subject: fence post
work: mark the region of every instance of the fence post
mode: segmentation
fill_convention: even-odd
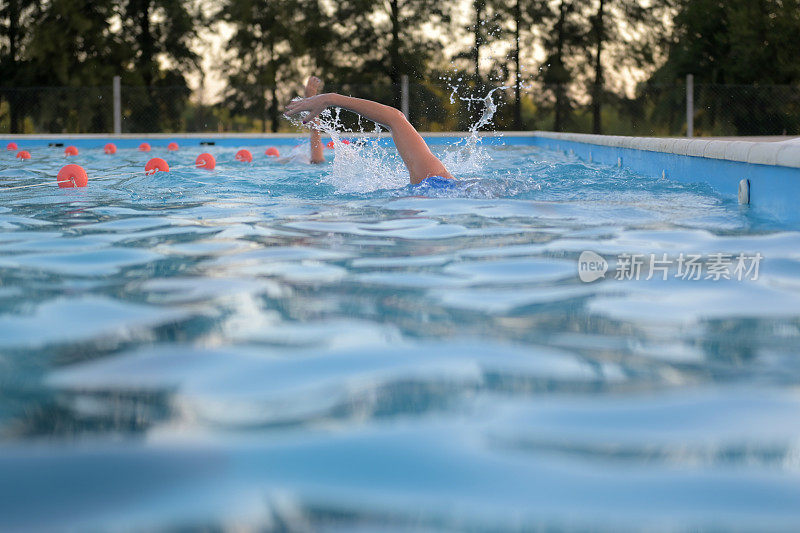
[[[693,74],[688,74],[686,77],[686,110],[687,132],[687,137],[694,137],[694,79]]]
[[[401,78],[401,110],[407,120],[409,117],[409,101],[410,97],[409,92],[409,79],[408,75],[403,74]]]
[[[121,80],[120,76],[113,76],[113,116],[114,134],[121,134]]]

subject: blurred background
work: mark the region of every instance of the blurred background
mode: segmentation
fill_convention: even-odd
[[[427,131],[466,130],[473,121],[476,107],[468,98],[485,96],[493,87],[500,107],[493,130],[547,130],[632,135],[800,135],[800,62],[797,55],[797,36],[800,32],[800,0],[282,0],[272,1],[244,0],[3,0],[0,4],[0,133],[291,132],[291,125],[280,117],[284,103],[301,92],[304,80],[312,72],[325,80],[327,90],[373,99],[405,109],[414,126]],[[687,101],[694,127],[687,133]]]

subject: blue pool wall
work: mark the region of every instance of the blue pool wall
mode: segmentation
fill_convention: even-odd
[[[743,178],[750,181],[750,205],[746,208],[782,224],[800,227],[800,210],[797,205],[800,198],[800,142],[754,142],[731,140],[626,137],[559,133],[538,131],[504,134],[482,133],[482,143],[492,145],[529,145],[573,155],[585,161],[627,168],[636,173],[651,177],[662,177],[684,183],[706,183],[725,199],[737,202],[738,184]],[[293,134],[256,135],[252,134],[149,134],[118,136],[96,135],[21,135],[0,137],[0,151],[7,142],[15,141],[21,149],[35,150],[48,147],[52,144],[73,145],[83,149],[102,148],[105,143],[114,142],[118,148],[137,148],[142,141],[150,143],[154,151],[165,149],[169,142],[176,141],[185,149],[211,149],[205,142],[217,147],[264,146],[293,146],[304,140],[304,136]],[[463,138],[463,133],[424,134],[430,145],[452,144]],[[391,144],[391,139],[383,135],[381,143]]]
[[[738,202],[739,182],[744,179],[750,180],[750,204],[742,209],[752,209],[759,215],[793,227],[800,227],[800,142],[757,142],[733,140],[644,138],[537,132],[533,144],[542,148],[572,154],[584,160],[611,166],[621,166],[643,175],[656,178],[661,177],[684,183],[703,183],[709,185],[724,199]]]

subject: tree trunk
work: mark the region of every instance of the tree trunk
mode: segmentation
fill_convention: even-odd
[[[155,45],[150,26],[149,11],[150,13],[150,0],[138,0],[137,12],[140,31],[139,42],[141,50],[141,62],[143,67],[142,72],[143,78],[145,85],[149,87],[153,84],[155,76],[154,66]]]
[[[258,54],[259,59],[258,72],[259,72],[258,79],[258,85],[256,89],[258,92],[258,102],[261,113],[262,125],[262,133],[267,133],[267,128],[268,114],[266,93],[267,89],[266,85],[267,81],[267,74],[264,65],[260,63],[261,54]]]
[[[601,134],[602,130],[601,117],[601,103],[603,87],[602,50],[604,39],[604,26],[603,18],[604,14],[605,0],[600,0],[599,6],[595,23],[596,44],[595,71],[595,76],[593,90],[592,106],[593,114],[593,133],[597,134]]]
[[[485,0],[474,0],[475,19],[474,32],[473,63],[474,61],[474,76],[476,84],[480,82],[480,62],[480,48],[483,43],[482,34],[482,19]]]
[[[399,108],[401,105],[401,79],[400,56],[399,50],[400,48],[400,39],[399,0],[390,0],[391,20],[390,62],[390,79],[392,86],[393,102],[394,106]]]
[[[14,78],[16,78],[17,40],[19,28],[19,21],[20,11],[19,0],[9,0],[9,31],[8,35],[9,43],[9,55],[12,73],[12,83],[16,85]],[[9,117],[10,121],[9,128],[9,133],[19,133],[19,117],[18,94],[16,88],[12,88],[8,93],[9,111]]]
[[[154,60],[155,52],[155,45],[151,30],[149,17],[151,4],[151,0],[139,0],[133,5],[140,31],[138,42],[141,52],[142,78],[145,86],[147,101],[144,106],[145,110],[141,115],[140,123],[146,131],[157,131],[158,117],[158,107],[154,85],[156,68]]]
[[[277,92],[275,83],[273,83],[271,89],[271,125],[273,133],[277,133],[279,128],[279,112],[278,105]]]
[[[260,84],[258,88],[259,92],[261,113],[262,115],[262,133],[267,133],[267,123],[268,119],[267,112],[267,103],[266,92],[267,88]]]
[[[564,124],[564,109],[565,91],[564,82],[565,82],[563,57],[565,40],[565,34],[564,30],[567,8],[564,1],[562,0],[559,7],[559,17],[556,30],[557,36],[556,57],[554,62],[557,73],[556,79],[557,83],[555,90],[556,102],[555,101],[554,131],[558,132],[562,131]]]
[[[277,67],[274,52],[274,42],[270,39],[269,46],[269,58],[270,88],[270,112],[271,130],[273,133],[277,133],[279,124],[279,117],[277,95],[277,75],[276,77]]]
[[[521,95],[520,48],[520,36],[521,14],[520,0],[515,0],[514,8],[515,28],[514,32],[515,44],[514,52],[515,74],[515,95],[514,124],[516,131],[522,131],[521,104]]]

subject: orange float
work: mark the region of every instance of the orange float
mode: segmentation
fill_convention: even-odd
[[[165,160],[161,158],[152,158],[147,162],[145,166],[145,170],[148,175],[153,174],[157,172],[170,172],[169,166]]]
[[[332,140],[327,143],[326,147],[330,149],[333,149],[335,145],[333,140]],[[343,144],[348,145],[350,144],[350,141],[346,139],[342,139],[340,142]]]
[[[148,152],[151,150],[151,146],[148,143],[144,142],[139,145],[138,150],[144,152]]]
[[[18,149],[18,145],[14,142],[10,142],[9,144],[8,142],[7,149],[9,151],[13,151]]]
[[[280,154],[278,149],[274,147],[270,147],[266,149],[265,154],[266,155],[272,157],[279,157]]]
[[[115,154],[117,150],[117,148],[115,144],[111,143],[107,143],[104,147],[104,153],[107,154]]]
[[[67,146],[64,151],[65,155],[68,156],[76,156],[80,153],[79,152],[76,146]]]
[[[203,168],[209,170],[214,170],[216,163],[215,158],[209,153],[202,153],[196,158],[195,165],[199,168]]]
[[[21,150],[23,151],[19,151],[16,155],[16,158],[21,159],[29,159],[31,158],[31,154],[27,151],[25,150]]]
[[[75,164],[67,164],[57,173],[57,181],[60,188],[86,187],[88,181],[88,177],[86,172],[83,167]]]
[[[170,142],[167,147],[168,151],[177,151],[179,150],[179,146],[178,143],[174,142]]]
[[[253,158],[252,154],[249,150],[241,149],[236,153],[235,158],[237,161],[246,162],[252,162]]]

